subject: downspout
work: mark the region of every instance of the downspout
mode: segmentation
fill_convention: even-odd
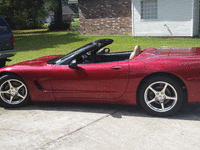
[[[194,35],[194,0],[192,0],[192,24],[191,33],[191,37],[195,36]]]
[[[134,21],[134,7],[133,0],[131,0],[131,4],[132,14],[132,36],[135,36]]]

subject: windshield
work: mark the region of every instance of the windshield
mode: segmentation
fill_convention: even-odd
[[[101,48],[107,45],[112,43],[114,41],[111,39],[101,39],[94,41],[79,48],[71,52],[64,56],[55,58],[47,62],[47,63],[54,64],[68,64],[71,60],[72,59],[77,56],[81,55],[85,53],[85,54],[91,51],[91,53],[92,51],[95,55],[97,51]]]
[[[92,45],[94,44],[92,43],[88,43],[90,44],[87,44],[71,52],[60,58],[60,59],[55,62],[56,63],[58,63],[65,59],[73,56],[88,48]]]
[[[2,17],[0,15],[0,34],[6,34],[11,32],[10,29],[8,25]]]

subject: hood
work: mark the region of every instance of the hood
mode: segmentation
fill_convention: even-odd
[[[43,66],[47,64],[47,60],[48,61],[55,58],[62,56],[65,56],[63,55],[49,55],[51,56],[46,56],[42,57],[32,60],[22,62],[12,65],[13,66],[25,66],[23,65],[30,66]]]

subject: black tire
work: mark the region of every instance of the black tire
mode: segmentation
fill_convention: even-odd
[[[154,77],[147,80],[142,84],[139,93],[139,98],[138,96],[141,105],[145,111],[151,115],[161,117],[165,117],[170,116],[176,113],[181,107],[183,103],[185,97],[184,96],[184,92],[181,85],[174,80],[168,77],[164,76],[162,77]]]
[[[19,77],[15,75],[9,74],[7,75],[5,75],[0,78],[0,105],[4,107],[11,108],[19,107],[28,104],[29,101],[30,103],[30,98],[29,94],[28,89],[24,81]]]

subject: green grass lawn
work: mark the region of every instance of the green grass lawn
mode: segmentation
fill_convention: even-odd
[[[62,31],[50,32],[46,29],[35,29],[33,30],[15,30],[13,31],[15,38],[15,49],[17,49],[17,54],[13,57],[11,62],[7,62],[7,65],[12,65],[12,64],[40,57],[48,55],[59,54],[65,54],[88,43],[98,39],[105,38],[109,38],[114,39],[114,43],[108,46],[111,50],[111,52],[122,51],[132,51],[136,45],[140,45],[142,49],[149,47],[154,47],[158,48],[163,47],[200,47],[200,38],[163,38],[141,37],[134,37],[126,35],[127,36],[82,36],[76,31]]]

